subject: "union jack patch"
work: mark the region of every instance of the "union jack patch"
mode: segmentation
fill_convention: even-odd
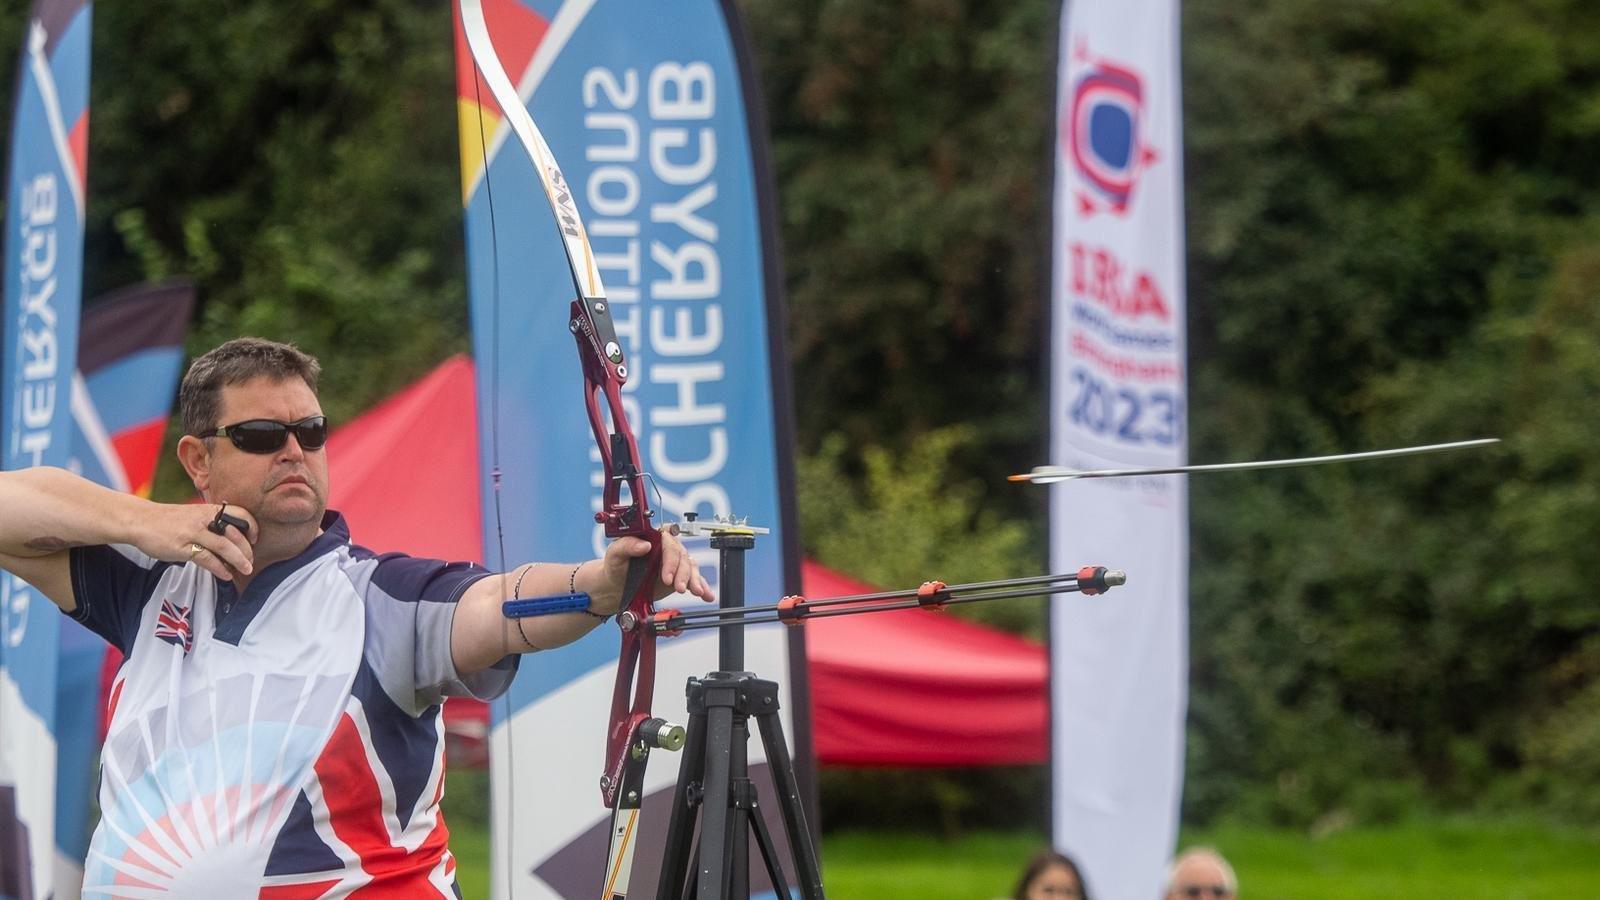
[[[181,647],[186,654],[191,650],[193,641],[189,615],[189,606],[180,607],[170,599],[164,599],[158,616],[154,633],[156,638]]]

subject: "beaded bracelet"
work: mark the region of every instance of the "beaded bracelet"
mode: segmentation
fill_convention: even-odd
[[[526,635],[523,629],[521,617],[513,618],[516,625],[517,630],[523,642],[531,651],[540,652],[544,649],[533,644]],[[520,588],[523,578],[536,567],[539,563],[530,563],[519,575],[515,583],[513,591],[513,600],[520,599]]]

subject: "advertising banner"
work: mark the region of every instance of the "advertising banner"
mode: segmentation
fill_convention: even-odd
[[[133,286],[90,301],[83,310],[72,398],[73,437],[68,468],[101,485],[149,497],[184,358],[183,342],[188,333],[195,297],[194,286],[184,280]],[[115,653],[103,639],[67,616],[59,619],[60,636],[56,693],[57,778],[55,900],[77,897],[88,847],[103,713],[101,690],[107,653]]]
[[[734,515],[771,529],[747,555],[746,590],[750,604],[775,602],[798,583],[788,485],[789,419],[775,237],[762,125],[733,4],[704,0],[666,4],[634,0],[487,0],[483,16],[501,62],[554,154],[585,225],[631,373],[624,394],[660,526],[685,515]],[[457,56],[463,183],[480,418],[486,561],[494,569],[534,560],[580,560],[602,554],[606,539],[594,519],[602,489],[599,456],[585,412],[581,369],[567,318],[574,291],[557,226],[528,157],[474,69],[458,20]],[[611,825],[599,788],[619,642],[616,625],[608,623],[570,647],[525,656],[508,702],[496,702],[492,735],[495,897],[591,897],[600,894]],[[717,635],[695,632],[660,640],[654,714],[684,724],[686,678],[717,669]],[[640,897],[652,895],[679,756],[656,750],[647,770],[633,888]],[[790,666],[790,636],[780,625],[749,629],[746,668],[782,683],[787,733],[804,724]],[[717,554],[704,543],[689,543],[708,578],[717,578]],[[749,744],[752,771],[765,768],[760,741]],[[757,861],[753,881],[766,878]]]
[[[0,470],[68,464],[72,424],[71,404],[82,280],[91,6],[81,0],[38,0],[31,10],[19,63],[10,152],[5,223],[4,314],[0,319]],[[0,572],[0,806],[0,898],[50,897],[53,891],[56,740],[55,731],[56,663],[60,615],[53,603],[20,579]]]
[[[1060,35],[1054,193],[1051,464],[1082,469],[1177,465],[1186,460],[1186,337],[1178,3],[1174,0],[1072,0],[1064,6]],[[1125,569],[1129,582],[1104,600],[1051,605],[1053,842],[1083,865],[1093,897],[1140,900],[1160,895],[1161,880],[1175,840],[1181,791],[1186,703],[1188,523],[1186,483],[1178,476],[1064,482],[1051,488],[1052,564],[1056,572],[1090,563]]]

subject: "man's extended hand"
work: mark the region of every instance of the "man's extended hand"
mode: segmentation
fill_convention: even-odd
[[[649,554],[650,544],[643,539],[627,537],[618,539],[609,545],[603,558],[598,584],[588,585],[593,611],[611,614],[618,612],[626,601],[622,594],[631,559]],[[658,600],[674,593],[688,593],[709,602],[715,602],[715,595],[695,562],[677,536],[663,529],[661,534],[662,560],[660,579],[652,592],[652,599]]]

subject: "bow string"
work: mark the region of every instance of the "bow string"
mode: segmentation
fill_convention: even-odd
[[[622,389],[629,376],[627,361],[617,336],[597,263],[572,192],[550,149],[504,69],[493,46],[480,0],[460,0],[460,14],[465,38],[477,70],[535,169],[559,232],[577,296],[570,306],[568,327],[575,339],[583,371],[585,408],[604,469],[602,504],[595,516],[609,539],[632,537],[648,541],[650,552],[630,560],[618,622],[622,640],[607,734],[605,762],[600,784],[604,804],[614,812],[603,897],[626,897],[637,834],[645,762],[652,747],[676,748],[682,734],[651,715],[656,658],[654,633],[645,626],[653,614],[652,592],[660,576],[662,559],[661,534],[654,524],[637,445],[622,402]],[[490,228],[495,230],[491,203]],[[489,178],[487,157],[484,178]]]

